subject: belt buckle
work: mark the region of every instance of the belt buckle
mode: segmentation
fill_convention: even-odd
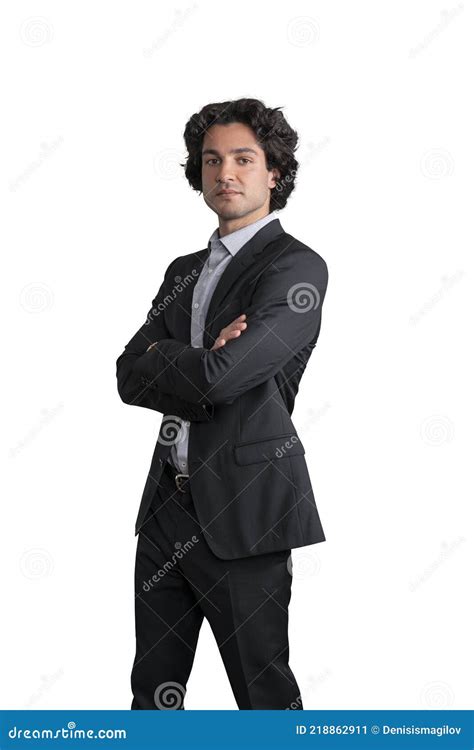
[[[177,473],[175,476],[175,482],[177,489],[183,493],[187,490],[183,489],[181,484],[180,483],[179,479],[180,481],[183,477],[185,481],[189,479],[189,475],[187,474]]]

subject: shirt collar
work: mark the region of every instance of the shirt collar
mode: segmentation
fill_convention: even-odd
[[[261,228],[274,219],[278,218],[275,211],[272,212],[250,224],[222,237],[219,237],[219,230],[216,228],[209,239],[208,246],[211,252],[215,248],[223,246],[234,256]]]

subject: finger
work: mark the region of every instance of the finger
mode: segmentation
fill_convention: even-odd
[[[231,324],[228,327],[229,330],[243,330],[247,325],[247,323],[243,322],[235,322]]]

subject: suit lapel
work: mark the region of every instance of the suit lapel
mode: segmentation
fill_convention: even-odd
[[[176,326],[179,330],[178,339],[184,341],[191,341],[191,325],[192,303],[195,286],[209,254],[209,249],[207,248],[186,256],[186,265],[182,268],[180,276],[175,277],[183,286],[183,291],[177,296],[175,301],[178,305],[178,310],[176,318]]]
[[[203,341],[204,348],[210,349],[213,344],[210,334],[212,321],[219,307],[223,302],[227,294],[244,269],[253,263],[257,255],[261,253],[267,245],[284,232],[279,219],[275,219],[264,226],[245,244],[229,262],[218,282],[211,299],[207,313]],[[188,308],[191,309],[191,303]],[[207,249],[205,259],[207,256]]]

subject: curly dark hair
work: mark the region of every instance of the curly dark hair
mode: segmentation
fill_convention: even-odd
[[[295,185],[295,179],[299,164],[294,155],[298,141],[298,134],[288,123],[279,107],[275,108],[267,108],[261,100],[246,98],[242,98],[237,100],[209,104],[203,107],[200,112],[193,114],[188,121],[183,134],[188,153],[187,160],[181,166],[185,167],[185,175],[192,188],[202,193],[202,145],[206,130],[215,124],[226,124],[237,122],[245,124],[252,128],[255,133],[258,142],[265,154],[267,170],[278,168],[280,175],[275,188],[271,188],[270,211],[283,209]]]

